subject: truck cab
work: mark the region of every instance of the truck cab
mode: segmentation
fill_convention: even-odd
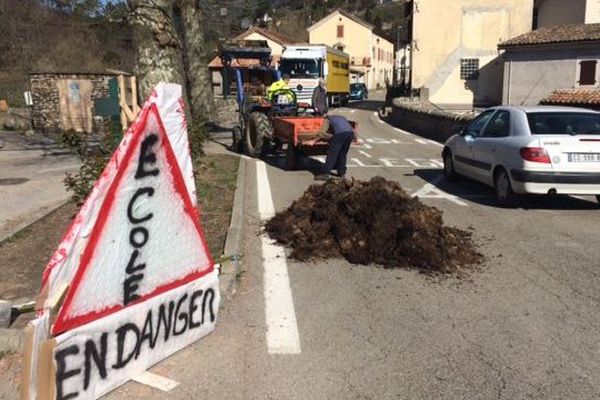
[[[280,74],[288,74],[291,78],[289,86],[296,94],[298,102],[312,105],[312,94],[318,83],[319,78],[325,78],[329,104],[345,104],[349,97],[349,56],[345,53],[325,45],[299,45],[286,47],[283,51],[279,67]]]

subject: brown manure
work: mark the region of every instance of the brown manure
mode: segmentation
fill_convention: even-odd
[[[483,257],[476,250],[470,233],[456,228],[443,226],[442,211],[426,205],[406,193],[399,184],[380,177],[374,177],[370,181],[346,180],[330,180],[325,183],[310,186],[305,193],[286,210],[275,215],[265,226],[266,232],[277,242],[291,248],[291,258],[303,261],[342,256],[352,263],[361,264],[379,264],[389,268],[415,268],[425,272],[438,272],[449,273],[458,271],[460,267],[478,264]]]

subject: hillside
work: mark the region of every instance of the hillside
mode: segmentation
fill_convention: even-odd
[[[7,99],[12,106],[24,106],[23,93],[28,87],[28,73],[36,71],[53,72],[61,71],[94,72],[110,69],[133,71],[135,53],[131,30],[127,23],[127,8],[124,0],[101,1],[97,0],[0,0],[0,95],[0,99]],[[306,28],[337,8],[342,8],[376,26],[376,32],[394,43],[397,39],[397,28],[403,21],[404,1],[355,0],[199,0],[205,12],[205,20],[207,48],[216,53],[219,42],[226,40],[242,32],[251,24],[257,24],[302,40],[308,40]],[[270,17],[270,21],[263,20],[265,13]]]
[[[398,28],[404,21],[404,1],[358,0],[354,1],[344,0],[278,0],[273,2],[273,20],[270,24],[271,29],[305,40],[309,39],[305,29],[336,9],[341,8],[374,25],[376,33],[394,43],[397,42]]]
[[[77,9],[67,10],[49,6],[50,1],[26,0],[0,0],[0,60],[0,99],[7,99],[12,106],[23,106],[23,93],[28,87],[28,73],[35,71],[71,71],[82,72],[103,71],[109,68],[128,71],[132,71],[134,59],[132,39],[128,26],[124,23],[125,11],[124,4],[120,4],[115,7],[104,7],[102,15],[96,11],[92,12]]]

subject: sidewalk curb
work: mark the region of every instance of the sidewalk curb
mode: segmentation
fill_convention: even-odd
[[[237,287],[240,270],[240,257],[244,210],[244,200],[246,189],[245,185],[246,165],[247,161],[244,157],[240,157],[236,187],[230,223],[227,234],[224,250],[224,255],[232,258],[221,263],[219,278],[219,284],[221,296],[221,306],[234,295]]]
[[[69,202],[71,198],[69,196],[67,199],[59,200],[52,203],[45,208],[41,209],[34,213],[33,217],[28,219],[24,222],[20,224],[14,229],[10,232],[5,234],[0,234],[0,244],[10,239],[21,232],[29,227],[52,213]]]

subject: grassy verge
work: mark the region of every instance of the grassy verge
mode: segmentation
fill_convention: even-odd
[[[202,225],[204,229],[209,247],[214,258],[220,257],[223,251],[230,220],[236,186],[239,158],[226,155],[207,155],[195,166],[197,193]]]

